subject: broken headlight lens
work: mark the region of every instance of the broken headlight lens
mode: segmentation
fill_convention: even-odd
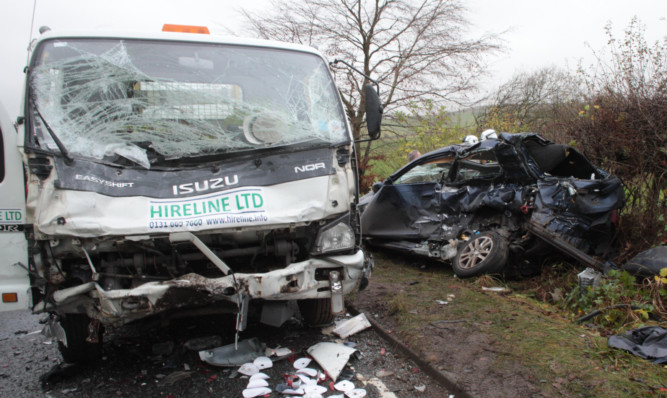
[[[314,248],[314,253],[319,254],[350,249],[354,248],[355,244],[355,237],[354,232],[351,227],[346,223],[347,218],[336,223],[328,225],[321,229],[316,240]]]

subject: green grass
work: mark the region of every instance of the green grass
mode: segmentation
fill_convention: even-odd
[[[659,389],[664,387],[667,379],[667,368],[641,359],[625,352],[607,347],[607,338],[600,336],[598,332],[572,322],[569,315],[561,312],[559,308],[533,298],[535,294],[530,283],[513,283],[514,288],[525,287],[506,296],[481,291],[481,285],[498,282],[487,277],[467,280],[455,279],[448,264],[431,265],[424,271],[408,265],[404,259],[392,259],[379,253],[376,256],[376,267],[371,281],[390,283],[396,286],[387,302],[389,309],[399,326],[397,332],[412,348],[422,352],[428,352],[428,347],[419,347],[420,336],[432,322],[443,320],[459,320],[471,327],[477,327],[495,339],[494,349],[520,360],[536,379],[546,381],[538,384],[546,396],[597,396],[601,397],[660,396]],[[450,293],[456,297],[444,307],[433,303],[437,300],[447,300]],[[409,311],[415,308],[428,308],[430,311]]]

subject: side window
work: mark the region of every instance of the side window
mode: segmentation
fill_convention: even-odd
[[[1,184],[4,180],[5,172],[5,164],[4,145],[4,140],[1,128],[0,130],[0,182]]]
[[[456,174],[454,178],[454,182],[463,182],[471,180],[489,180],[502,175],[502,169],[498,163],[494,151],[483,151],[481,152],[477,152],[457,161],[457,167]]]
[[[425,164],[415,166],[410,170],[394,181],[394,185],[399,184],[432,183],[439,183],[445,177],[446,177],[451,167],[452,162],[451,159],[438,159],[438,160]]]

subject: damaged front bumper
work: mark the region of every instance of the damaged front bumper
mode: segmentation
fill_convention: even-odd
[[[329,276],[330,271],[338,271],[343,294],[351,293],[358,287],[361,280],[369,275],[372,264],[364,259],[364,253],[360,250],[353,254],[314,258],[305,261],[291,264],[284,268],[264,273],[230,273],[226,276],[215,278],[208,278],[195,273],[187,274],[167,281],[149,282],[131,289],[105,290],[96,282],[92,281],[79,285],[59,290],[53,293],[51,302],[36,304],[34,312],[80,313],[85,312],[90,318],[100,320],[103,324],[120,325],[167,311],[213,305],[229,306],[231,312],[240,311],[252,299],[271,300],[292,300],[330,298],[332,294],[331,283]]]

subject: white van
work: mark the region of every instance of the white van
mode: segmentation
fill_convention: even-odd
[[[94,360],[99,354],[104,326],[118,326],[149,317],[224,312],[237,313],[237,330],[243,330],[251,304],[263,304],[262,322],[278,326],[290,315],[288,302],[296,300],[305,321],[316,324],[330,322],[334,314],[344,310],[342,296],[357,289],[373,267],[360,248],[356,205],[358,198],[356,159],[351,132],[327,63],[315,49],[291,44],[170,32],[151,35],[80,33],[54,34],[48,31],[35,42],[27,72],[23,117],[18,118],[18,134],[3,122],[5,168],[0,207],[18,219],[3,220],[2,245],[11,246],[12,259],[4,255],[0,266],[8,281],[16,280],[17,307],[32,303],[33,311],[51,313],[51,330],[58,338],[66,362]],[[377,120],[377,133],[381,111],[376,91],[370,90],[368,120]],[[16,143],[23,160],[27,189],[23,189],[24,174],[17,160]],[[29,271],[31,298],[26,294]]]

